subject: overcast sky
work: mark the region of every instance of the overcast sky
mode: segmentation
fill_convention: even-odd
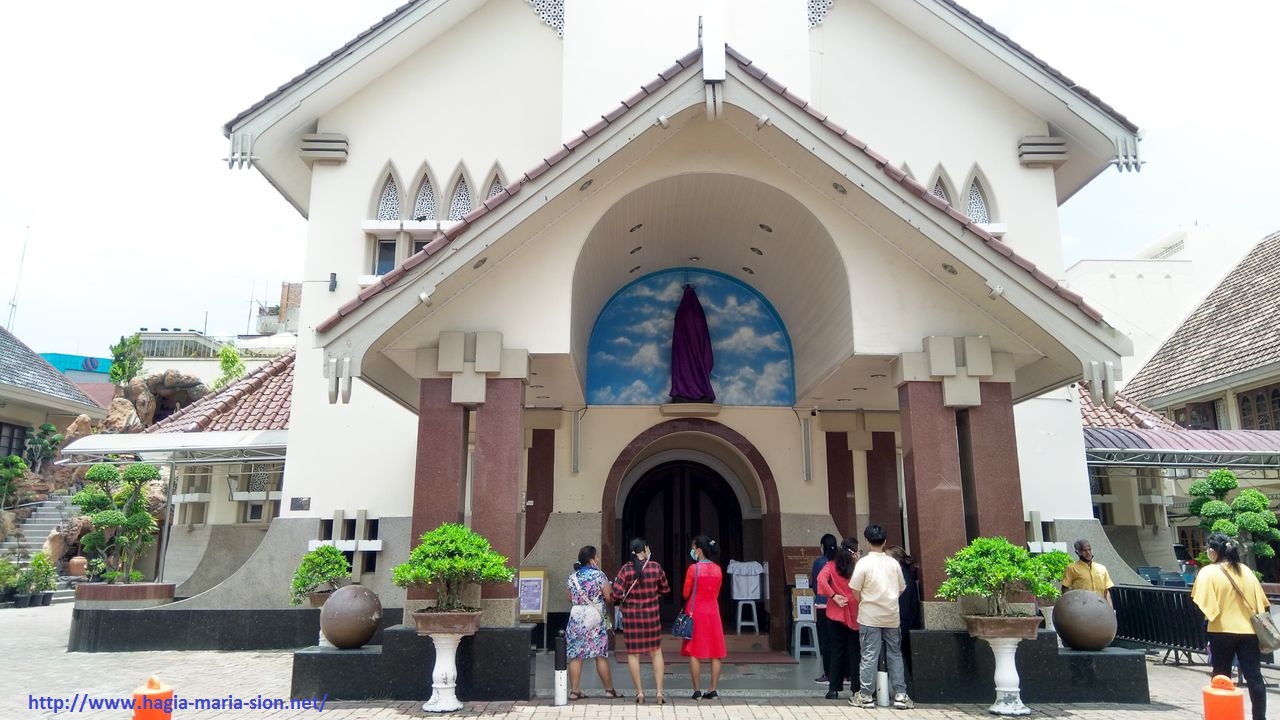
[[[0,47],[0,136],[7,142],[0,182],[0,324],[7,324],[24,238],[29,237],[13,331],[37,351],[104,356],[115,338],[143,326],[205,329],[212,334],[244,333],[253,298],[275,304],[281,281],[300,279],[305,221],[254,171],[228,170],[221,124],[376,21],[401,0],[229,0],[182,3],[151,1],[113,2],[0,2],[0,27],[7,29]],[[962,0],[967,7],[1121,111],[1144,129],[1142,156],[1149,164],[1138,174],[1108,171],[1061,208],[1066,258],[1124,256],[1181,226],[1238,226],[1257,238],[1280,228],[1276,199],[1276,121],[1280,114],[1271,48],[1280,19],[1280,4],[1269,0],[1209,3],[1172,0]]]

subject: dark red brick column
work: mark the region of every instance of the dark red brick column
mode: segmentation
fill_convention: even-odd
[[[827,471],[827,481],[830,513],[841,537],[852,535],[856,527],[853,467],[852,454],[848,446],[848,436],[846,432],[825,432]]]
[[[944,577],[943,560],[966,544],[966,539],[955,412],[943,405],[942,387],[940,383],[911,381],[899,386],[899,406],[901,418],[907,510],[912,552],[920,569],[924,600],[932,601]]]
[[[985,383],[981,384],[981,406],[969,408],[969,442],[972,449],[972,472],[978,534],[984,537],[1003,536],[1016,545],[1024,545],[1027,539],[1026,535],[1011,392],[1011,386],[1006,383]]]
[[[451,379],[422,379],[420,383],[420,399],[410,547],[416,546],[421,535],[445,522],[461,522],[467,446],[467,414],[465,409],[451,402]],[[431,592],[419,589],[409,589],[408,599],[424,599],[435,596]]]
[[[510,566],[518,565],[522,559],[519,530],[520,511],[519,500],[520,476],[524,453],[523,401],[524,397],[523,381],[516,379],[488,379],[485,403],[476,410],[476,427],[474,465],[471,499],[473,529],[487,538],[496,552],[508,557]],[[481,597],[494,598],[512,598],[516,596],[515,584],[485,584]]]
[[[533,504],[526,507],[524,548],[526,554],[532,550],[543,532],[553,508],[554,498],[555,430],[549,429],[534,429],[532,433],[532,444],[528,451],[527,481],[526,500]]]
[[[868,494],[868,503],[869,523],[879,524],[887,530],[887,545],[903,545],[902,519],[898,490],[897,458],[895,434],[891,432],[872,432],[872,449],[867,454]]]

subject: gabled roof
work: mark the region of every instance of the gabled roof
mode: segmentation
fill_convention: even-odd
[[[939,3],[949,8],[959,15],[972,22],[992,38],[998,41],[1040,69],[1046,74],[1059,82],[1076,95],[1085,100],[1132,132],[1137,132],[1140,128],[1117,110],[1084,87],[1080,85],[1055,68],[967,9],[952,0],[935,0]]]
[[[1255,371],[1280,363],[1280,236],[1279,232],[1262,239],[1190,314],[1125,386],[1125,394],[1159,408],[1171,396],[1194,392],[1197,388]]]
[[[338,326],[344,317],[351,314],[371,299],[405,279],[409,274],[466,232],[471,226],[518,194],[522,188],[570,157],[577,147],[624,118],[644,99],[656,93],[685,70],[700,64],[702,51],[695,49],[677,60],[621,103],[600,116],[599,120],[562,144],[533,168],[508,184],[502,192],[491,197],[456,224],[441,232],[420,251],[380,278],[315,327],[316,334],[324,334]],[[1102,322],[1102,313],[1086,303],[1081,295],[1072,291],[975,223],[965,214],[934,194],[821,111],[793,92],[732,47],[726,47],[727,58],[766,88],[814,119],[846,145],[872,161],[883,174],[922,201],[946,213],[949,218],[1018,268],[1015,272],[1023,272],[1077,308],[1093,322]]]
[[[309,190],[301,175],[289,176],[266,167],[272,162],[257,151],[257,140],[270,132],[277,135],[264,145],[286,145],[294,151],[303,128],[314,128],[317,119],[336,102],[358,90],[359,83],[351,80],[355,68],[388,47],[395,46],[386,62],[370,64],[368,79],[394,66],[411,50],[404,45],[441,32],[484,0],[410,0],[348,42],[229,120],[223,127],[223,134],[233,141],[228,161],[230,166],[255,166],[304,216],[308,216]],[[952,0],[914,0],[954,19],[953,27],[967,25],[977,29],[981,46],[957,61],[973,69],[974,57],[989,58],[995,49],[1027,63],[1021,71],[1031,80],[1020,88],[1038,97],[1040,109],[1068,125],[1080,119],[1101,136],[1108,146],[1114,145],[1116,161],[1121,168],[1137,167],[1137,126],[1108,104]],[[1060,202],[1107,166],[1104,162],[1073,181]],[[1065,107],[1064,96],[1081,98],[1085,110]],[[288,123],[289,131],[273,131],[284,116],[301,113]],[[910,0],[893,0],[881,6],[894,10],[907,5]],[[413,40],[407,38],[418,24],[431,26]],[[332,80],[340,76],[349,80],[340,91]],[[309,102],[322,91],[326,98],[313,105]],[[909,27],[915,20],[901,20]],[[1086,120],[1081,115],[1098,114]]]
[[[43,398],[49,406],[68,413],[87,413],[97,417],[102,417],[102,409],[73,382],[6,329],[0,327],[0,392],[4,386],[34,394],[30,399],[38,402]]]
[[[219,391],[200,400],[146,429],[143,433],[237,432],[252,431],[287,430],[289,423],[296,351],[291,351],[255,369],[250,373]]]
[[[1130,399],[1121,393],[1117,393],[1114,405],[1094,404],[1091,398],[1086,380],[1075,384],[1079,396],[1082,425],[1087,428],[1183,430],[1171,420]]]

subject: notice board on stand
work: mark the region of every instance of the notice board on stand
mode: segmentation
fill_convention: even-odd
[[[521,622],[542,623],[546,622],[546,597],[547,569],[539,567],[522,567],[519,571],[517,583],[519,603],[519,614]]]
[[[806,546],[782,546],[784,570],[783,576],[791,585],[794,578],[798,575],[808,578],[814,562],[819,556],[820,552],[818,548]]]

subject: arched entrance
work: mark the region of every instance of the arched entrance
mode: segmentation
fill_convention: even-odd
[[[744,550],[751,559],[765,559],[771,568],[768,606],[771,617],[778,619],[785,617],[781,519],[777,485],[771,469],[758,449],[743,435],[731,428],[715,421],[701,418],[680,418],[659,423],[642,432],[622,449],[610,470],[602,495],[601,518],[601,552],[609,572],[616,572],[616,564],[627,552],[621,541],[627,502],[642,478],[659,463],[641,471],[642,464],[659,453],[677,446],[688,447],[704,441],[700,449],[729,466],[742,487],[729,486],[736,496],[738,488],[751,497],[750,503],[760,516],[742,518],[741,523],[748,528],[758,527],[754,534],[762,544],[752,548],[748,534]],[[785,623],[779,621],[770,623],[770,646],[776,649],[785,649]],[[684,577],[675,573],[682,572],[688,561],[686,553],[683,565],[666,567],[676,593]],[[688,552],[688,538],[679,547],[679,551]],[[627,483],[637,471],[641,474],[635,483]],[[694,464],[711,466],[715,463],[701,463],[694,459]],[[732,556],[722,555],[725,562]],[[731,596],[727,587],[723,594]],[[740,495],[738,507],[742,508]]]
[[[743,515],[735,491],[721,474],[704,464],[688,460],[676,460],[663,463],[644,472],[634,484],[625,499],[620,526],[619,546],[625,548],[632,537],[644,537],[654,553],[654,557],[668,573],[674,589],[679,587],[691,562],[688,551],[691,540],[695,535],[704,534],[718,540],[720,552],[717,560],[723,568],[731,558],[743,558]],[[671,622],[682,607],[678,590],[665,598],[660,607],[663,622]],[[731,618],[734,610],[730,592],[721,594],[721,617]]]

